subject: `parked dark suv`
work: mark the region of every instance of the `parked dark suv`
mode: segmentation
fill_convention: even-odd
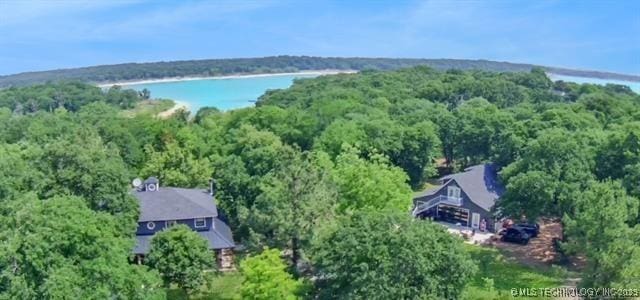
[[[515,227],[510,227],[505,230],[501,238],[502,241],[515,243],[519,243],[524,245],[528,244],[529,240],[530,240],[530,236],[526,231],[521,228]]]
[[[540,227],[537,223],[532,224],[524,223],[519,223],[521,224],[516,224],[512,227],[515,227],[525,231],[531,238],[533,238],[537,237],[539,233]]]

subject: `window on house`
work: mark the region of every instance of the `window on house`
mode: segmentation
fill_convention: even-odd
[[[206,227],[206,219],[204,218],[198,218],[194,220],[194,224],[195,228],[202,228]]]
[[[150,230],[154,230],[156,225],[155,224],[154,222],[147,222],[146,227]]]
[[[166,221],[165,222],[165,228],[168,228],[177,224],[177,221],[175,220],[168,220]]]
[[[460,197],[460,188],[452,186],[449,186],[448,189],[448,197],[455,198],[455,199],[459,199]]]

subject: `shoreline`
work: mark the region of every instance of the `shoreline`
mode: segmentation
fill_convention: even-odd
[[[550,72],[545,72],[549,78],[553,81],[560,80],[559,77],[570,77],[579,78],[587,80],[596,80],[601,81],[605,83],[613,83],[620,82],[618,83],[639,84],[640,82],[640,81],[636,81],[624,79],[605,78],[595,77],[591,77],[579,75],[567,75],[558,73]]]
[[[101,88],[106,88],[117,85],[118,86],[124,86],[146,84],[162,83],[187,81],[202,80],[217,80],[234,79],[245,78],[268,77],[294,75],[313,75],[318,76],[340,74],[350,74],[359,72],[354,70],[307,70],[305,71],[296,72],[274,73],[244,74],[213,76],[197,76],[175,77],[142,80],[124,81],[117,82],[99,83],[95,85]]]
[[[171,100],[174,102],[174,106],[164,111],[158,113],[156,116],[160,118],[165,119],[170,117],[177,111],[181,109],[183,109],[188,112],[190,112],[191,106],[188,102],[175,100]]]

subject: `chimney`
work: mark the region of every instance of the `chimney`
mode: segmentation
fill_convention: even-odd
[[[211,196],[215,197],[217,190],[217,181],[212,178],[210,178],[209,181],[210,187],[209,191]]]

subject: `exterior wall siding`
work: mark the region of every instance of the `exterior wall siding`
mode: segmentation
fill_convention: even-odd
[[[138,222],[138,225],[136,233],[138,235],[151,235],[166,228],[166,221],[153,221],[155,224],[155,228],[151,230],[147,227],[148,222]],[[176,224],[182,224],[186,225],[195,231],[205,231],[210,230],[213,225],[213,219],[214,218],[210,217],[205,218],[206,222],[206,226],[201,228],[196,228],[194,222],[195,219],[176,220]]]
[[[449,180],[438,192],[432,195],[422,197],[414,199],[414,203],[417,201],[427,201],[436,197],[441,196],[447,196],[449,186],[454,186],[460,188],[461,192],[462,204],[459,208],[469,209],[469,217],[468,221],[469,227],[471,227],[472,217],[472,213],[476,213],[480,215],[480,220],[485,219],[488,232],[489,231],[494,231],[494,219],[492,213],[484,209],[471,201],[469,197],[464,190],[459,186],[455,180]],[[433,210],[437,209],[437,207],[434,207]]]

